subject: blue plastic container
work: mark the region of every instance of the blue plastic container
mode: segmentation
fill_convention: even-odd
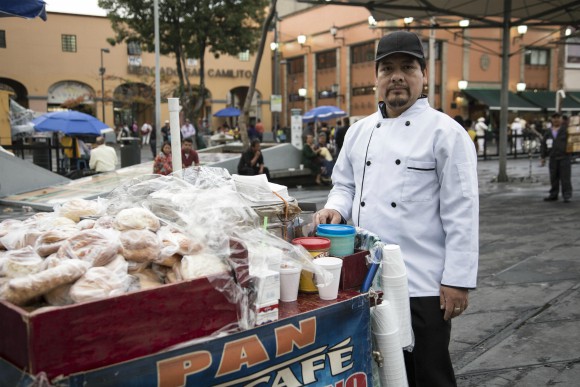
[[[355,227],[350,225],[336,224],[318,224],[316,235],[320,237],[328,238],[331,242],[330,251],[329,250],[330,256],[339,257],[354,254],[354,247],[356,231]]]

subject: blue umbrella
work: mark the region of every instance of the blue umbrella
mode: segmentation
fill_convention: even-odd
[[[240,116],[241,112],[239,109],[232,107],[227,107],[216,112],[213,116],[218,117],[235,117]]]
[[[101,136],[101,130],[108,128],[108,126],[93,116],[83,113],[75,111],[60,111],[45,114],[33,120],[32,122],[36,130],[41,132],[46,131],[61,132],[68,135],[90,135]]]
[[[340,117],[346,116],[346,112],[339,108],[335,106],[320,106],[312,109],[307,112],[303,115],[303,121],[306,122],[319,121],[332,119]]]
[[[0,17],[4,17],[17,16],[29,19],[33,19],[39,17],[46,21],[47,17],[45,7],[46,3],[42,0],[3,0],[0,4]]]

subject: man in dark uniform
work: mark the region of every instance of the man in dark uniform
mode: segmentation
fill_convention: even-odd
[[[569,203],[572,195],[571,176],[571,158],[569,153],[567,153],[567,128],[562,121],[562,117],[560,113],[554,113],[551,118],[552,128],[547,130],[543,137],[541,151],[541,165],[545,166],[545,160],[549,155],[549,167],[551,187],[548,197],[544,198],[544,201],[554,201],[558,200],[559,188],[561,184],[564,203]]]
[[[261,150],[261,146],[260,141],[256,138],[251,141],[250,148],[243,153],[242,154],[237,168],[239,175],[254,175],[265,174],[268,180],[270,180],[269,170],[264,164],[264,159]]]

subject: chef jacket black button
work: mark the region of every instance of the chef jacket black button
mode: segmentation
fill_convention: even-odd
[[[391,205],[394,209],[396,207],[396,203],[394,202],[392,202]]]
[[[364,207],[366,203],[363,201],[362,203],[361,201],[361,206]]]
[[[378,128],[382,125],[379,123],[377,123],[376,126]]]
[[[396,165],[400,165],[401,161],[398,159],[395,161]]]
[[[371,165],[371,161],[367,161],[366,164],[368,166],[370,166]]]
[[[406,121],[405,124],[405,126],[410,126],[410,121]]]

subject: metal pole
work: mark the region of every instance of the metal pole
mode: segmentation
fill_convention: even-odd
[[[500,99],[501,111],[500,109],[499,136],[499,170],[497,180],[499,182],[508,182],[506,163],[507,149],[506,150],[507,140],[508,110],[509,100],[509,62],[510,40],[511,14],[511,0],[504,0],[504,14],[502,38],[502,74]]]
[[[277,11],[274,15],[274,41],[276,44],[276,48],[274,51],[274,94],[279,96],[280,92],[280,83],[279,76],[280,78],[279,69],[280,63],[279,63],[278,28],[278,18]],[[274,112],[274,138],[276,138],[276,131],[279,125],[279,118],[280,112]]]
[[[159,7],[158,0],[154,0],[154,30],[155,38],[154,36],[155,44],[155,117],[156,145],[155,154],[156,154],[162,143],[159,139],[161,139],[161,110],[160,103],[161,105],[160,88],[160,62],[159,21]]]
[[[103,57],[103,53],[108,53],[110,52],[108,48],[101,48],[100,51],[100,55],[101,63],[99,71],[101,76],[101,86],[102,108],[102,120],[104,124],[105,122],[105,94],[104,79],[104,75],[106,70],[104,66]]]

